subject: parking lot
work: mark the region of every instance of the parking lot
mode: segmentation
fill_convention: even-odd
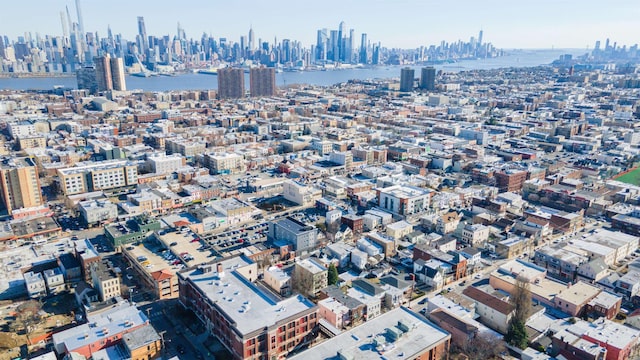
[[[257,224],[244,226],[237,229],[232,229],[211,237],[209,241],[209,245],[214,246],[217,251],[226,251],[235,248],[250,245],[248,244],[260,243],[265,241],[267,237],[268,227],[268,223],[259,223]]]
[[[200,264],[211,260],[211,251],[202,246],[203,244],[197,234],[185,229],[185,230],[168,231],[166,230],[161,232],[158,236],[162,245],[168,249],[177,257],[184,261],[187,267],[196,264]]]

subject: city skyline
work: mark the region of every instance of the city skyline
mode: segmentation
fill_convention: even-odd
[[[198,0],[182,1],[180,8],[167,1],[155,1],[151,7],[148,1],[131,3],[120,0],[112,0],[108,8],[89,1],[81,1],[84,31],[106,36],[108,26],[115,33],[120,33],[126,38],[134,38],[138,30],[136,21],[139,15],[145,17],[147,34],[175,36],[178,22],[190,38],[198,38],[204,33],[216,37],[224,37],[236,41],[253,29],[256,38],[265,41],[287,38],[299,40],[306,46],[314,44],[317,30],[344,21],[348,28],[367,33],[370,39],[376,39],[389,48],[412,48],[447,41],[466,40],[481,29],[498,48],[592,48],[594,41],[608,38],[621,44],[633,45],[638,41],[628,29],[640,26],[640,4],[618,1],[607,3],[607,12],[598,12],[595,1],[581,2],[579,8],[569,1],[557,2],[546,0],[534,3],[515,3],[499,0],[484,2],[463,1],[454,8],[444,3],[409,0],[389,2],[380,0],[374,2],[357,0],[347,2],[329,1],[310,9],[307,4],[285,0],[272,3],[249,0],[213,4]],[[59,2],[37,1],[38,6],[28,3],[12,3],[6,13],[31,14],[28,18],[17,16],[7,16],[3,19],[0,33],[14,39],[27,33],[44,35],[62,35],[64,30],[59,15],[67,6],[76,22],[76,1],[68,0]],[[313,17],[306,15],[312,11]]]

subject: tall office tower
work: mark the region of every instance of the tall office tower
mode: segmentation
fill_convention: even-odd
[[[249,51],[254,51],[255,49],[255,36],[252,28],[251,26],[249,31],[248,38],[248,45]]]
[[[374,65],[376,65],[380,64],[380,42],[376,43],[378,44],[374,44],[372,54],[372,59],[371,63]]]
[[[78,32],[77,36],[79,43],[79,50],[82,54],[82,62],[91,63],[92,59],[92,55],[90,51],[88,41],[87,43],[86,37],[83,19],[81,7],[80,0],[76,0],[75,2],[78,20],[78,26],[77,30]]]
[[[327,29],[321,29],[317,31],[316,56],[316,60],[320,60],[323,61],[327,59],[328,42]]]
[[[98,87],[96,73],[96,68],[92,66],[88,66],[78,69],[76,75],[77,81],[77,85],[78,89],[85,89],[89,90],[90,94],[96,94],[98,90]]]
[[[238,54],[242,57],[245,57],[245,55],[248,49],[247,48],[248,46],[247,41],[247,37],[243,35],[240,38],[240,47],[239,45],[240,50],[240,54]]]
[[[218,70],[218,99],[228,99],[243,98],[245,93],[244,82],[244,70],[240,68],[224,68]]]
[[[186,35],[184,30],[181,26],[179,22],[177,24],[177,36],[179,40],[186,39]]]
[[[94,58],[96,76],[97,90],[100,91],[104,91],[113,90],[113,82],[112,78],[111,69],[110,58],[108,54],[104,56]]]
[[[339,32],[336,30],[331,30],[330,33],[330,43],[327,58],[330,60],[335,61],[339,61]]]
[[[84,37],[84,26],[81,8],[80,4],[80,0],[76,0],[75,2],[78,20],[78,29],[82,38]]]
[[[483,30],[480,30],[479,33],[477,46],[478,48],[482,46],[483,36]]]
[[[250,93],[251,97],[264,97],[275,96],[276,91],[275,68],[260,67],[258,68],[252,68],[250,71]]]
[[[435,90],[435,85],[436,69],[433,67],[425,67],[421,69],[421,71],[420,88],[426,90]]]
[[[110,66],[112,81],[113,89],[120,91],[126,91],[125,72],[123,60],[122,58],[110,58],[109,63],[110,61]]]
[[[354,29],[350,29],[349,36],[350,37],[345,40],[345,54],[344,61],[347,63],[352,63],[353,61],[353,56],[355,41],[355,33]]]
[[[404,67],[406,68],[401,69],[400,90],[400,91],[405,92],[410,92],[413,90],[414,78],[414,69],[408,67]]]
[[[63,38],[66,39],[67,39],[69,35],[65,13],[61,11],[60,14],[61,22],[63,33]]]
[[[5,57],[5,46],[4,41],[2,36],[0,36],[0,59],[6,58]]]
[[[367,48],[367,35],[366,33],[362,33],[361,38],[361,43],[359,55],[359,62],[363,64],[367,64],[368,59]]]
[[[1,196],[4,207],[7,209],[8,214],[13,215],[16,210],[38,207],[44,204],[41,188],[36,166],[34,162],[31,158],[12,158],[2,162],[0,166],[0,184]]]
[[[344,21],[342,21],[339,26],[338,33],[338,46],[337,61],[343,61],[344,59],[345,47],[345,39],[347,31],[346,29],[346,25]]]
[[[600,50],[601,43],[600,40],[597,40],[595,43],[595,50],[598,51]]]
[[[139,51],[142,55],[146,55],[147,49],[149,48],[144,19],[141,15],[137,17],[138,25],[138,34],[140,37],[140,45],[139,43],[140,48]]]
[[[288,39],[283,39],[282,42],[282,63],[290,62],[291,60],[291,41]]]

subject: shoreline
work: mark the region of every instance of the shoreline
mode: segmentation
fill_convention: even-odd
[[[74,78],[76,77],[75,73],[56,73],[38,72],[36,73],[0,73],[0,79],[5,79],[26,78]]]
[[[467,58],[453,59],[434,61],[427,61],[418,63],[402,64],[393,64],[363,65],[357,66],[355,65],[343,67],[316,67],[312,66],[304,69],[286,69],[283,71],[279,71],[279,73],[300,72],[337,71],[364,69],[369,69],[410,66],[408,67],[433,66],[441,66],[451,68],[463,68],[460,63],[502,58],[510,55],[503,55],[489,58]],[[77,74],[73,73],[39,72],[30,72],[28,73],[0,73],[0,79],[16,79],[39,78],[75,78]],[[207,70],[194,68],[189,70],[182,70],[171,73],[171,76],[177,76],[194,73],[195,74],[211,75],[212,74],[200,73],[199,70]],[[135,76],[135,75],[127,73],[126,76]]]

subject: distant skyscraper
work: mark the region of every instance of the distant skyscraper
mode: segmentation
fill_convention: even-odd
[[[244,81],[244,70],[240,68],[224,68],[218,70],[217,76],[218,80],[218,99],[226,99],[243,98],[245,94]]]
[[[110,58],[110,66],[111,74],[112,78],[113,90],[122,91],[126,91],[125,73],[123,59],[121,58]]]
[[[367,64],[368,59],[367,48],[367,35],[366,33],[362,33],[361,38],[361,43],[359,55],[359,62],[363,64]]]
[[[480,47],[482,46],[483,36],[483,30],[481,30],[479,31],[478,42],[477,46]]]
[[[78,89],[87,89],[90,94],[96,94],[98,90],[98,87],[96,73],[96,68],[93,66],[87,66],[79,69],[76,74],[77,81],[77,85]]]
[[[373,46],[372,57],[372,61],[370,62],[374,65],[376,65],[380,64],[380,42],[379,42]]]
[[[13,158],[0,164],[0,193],[4,207],[10,215],[16,210],[42,206],[44,203],[41,188],[37,171],[35,164],[31,158]]]
[[[316,53],[315,55],[317,60],[321,60],[322,61],[327,60],[328,42],[328,33],[327,29],[321,29],[317,31]]]
[[[341,62],[344,58],[345,50],[345,39],[347,30],[346,29],[346,25],[344,21],[342,21],[339,26],[338,33],[338,51],[336,60]]]
[[[67,24],[67,20],[64,12],[61,11],[60,14],[61,22],[63,33],[63,38],[66,39],[68,38],[69,34]]]
[[[78,20],[78,29],[80,33],[81,37],[84,37],[84,25],[81,8],[80,1],[81,0],[76,0],[75,2]]]
[[[78,52],[82,54],[82,60],[87,63],[91,63],[92,57],[88,45],[85,32],[83,19],[81,7],[80,0],[75,1],[78,20],[78,37],[79,47]]]
[[[112,79],[110,62],[110,58],[107,54],[107,56],[103,56],[94,58],[96,76],[97,90],[100,91],[107,91],[113,89],[113,83]]]
[[[433,67],[425,67],[421,69],[421,71],[420,88],[426,90],[435,90],[435,85],[436,69]]]
[[[255,37],[253,29],[252,30],[252,26],[249,31],[248,38],[248,45],[249,51],[254,51],[255,49]]]
[[[250,71],[250,93],[252,97],[267,97],[275,95],[276,91],[275,68],[259,67],[261,68],[252,68]]]
[[[339,32],[336,30],[331,30],[330,33],[330,38],[329,43],[330,43],[328,52],[327,59],[335,61],[339,61]]]
[[[401,68],[400,90],[400,91],[405,92],[410,92],[413,90],[414,78],[414,69],[407,67],[402,69]]]
[[[344,61],[347,63],[352,63],[353,61],[353,56],[355,44],[355,33],[354,29],[350,29],[349,36],[349,38],[344,42],[346,43],[345,48],[345,52]]]
[[[144,19],[142,16],[138,16],[140,17],[137,17],[138,27],[138,34],[140,38],[140,53],[144,55],[146,55],[147,49],[149,48]]]

